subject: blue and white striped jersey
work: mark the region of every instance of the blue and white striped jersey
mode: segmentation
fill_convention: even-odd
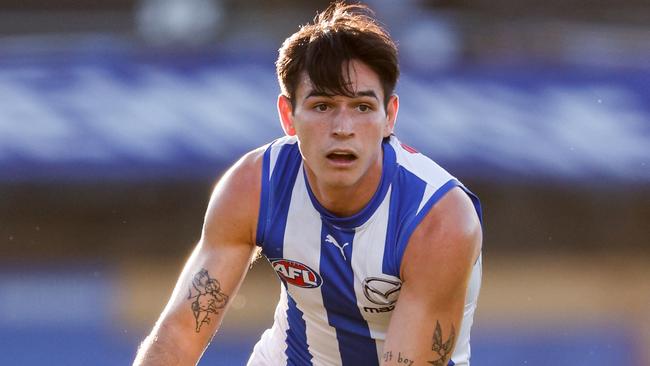
[[[364,209],[350,217],[336,217],[319,204],[310,189],[303,168],[302,158],[295,137],[284,137],[271,144],[265,152],[262,171],[262,188],[257,237],[258,244],[282,281],[280,302],[277,306],[273,326],[263,334],[248,362],[248,366],[291,365],[338,365],[351,366],[378,365],[390,318],[401,289],[400,263],[410,236],[431,207],[449,190],[458,186],[469,192],[480,218],[480,206],[477,198],[463,187],[461,183],[427,157],[402,144],[394,136],[383,144],[383,169],[379,188]],[[462,324],[450,365],[469,365],[470,349],[470,332],[481,280],[481,258],[474,266],[467,294]]]

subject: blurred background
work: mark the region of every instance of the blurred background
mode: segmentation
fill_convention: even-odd
[[[241,154],[281,135],[275,107],[278,89],[273,64],[282,40],[328,5],[328,1],[176,0],[0,0],[0,365],[128,365],[140,341],[150,329],[171,292],[174,281],[200,233],[203,215],[212,187],[224,170]],[[368,1],[399,43],[403,73],[397,90],[402,99],[396,134],[452,172],[483,199],[485,219],[483,286],[472,339],[474,365],[650,365],[650,50],[650,3],[644,0],[511,0],[383,1]],[[262,331],[270,325],[280,286],[266,260],[257,261],[201,365],[242,365]]]

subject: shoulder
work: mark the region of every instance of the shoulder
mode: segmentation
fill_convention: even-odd
[[[278,164],[281,165],[293,162],[295,163],[295,160],[301,161],[298,145],[297,136],[284,136],[263,147],[264,149],[264,157],[263,161],[264,167],[264,173],[269,175],[263,178],[267,179]]]
[[[395,154],[395,160],[399,170],[394,186],[401,198],[401,206],[410,207],[404,212],[416,215],[411,219],[405,220],[406,224],[401,232],[394,267],[399,275],[404,280],[412,269],[419,270],[419,266],[428,266],[439,261],[448,262],[454,258],[448,256],[465,257],[477,257],[481,246],[480,204],[477,197],[464,187],[456,178],[430,158],[398,140],[395,136],[391,136],[389,143],[390,152]]]
[[[395,160],[397,164],[404,171],[418,178],[431,187],[438,187],[454,178],[453,176],[429,157],[419,152],[414,148],[403,143],[395,136],[391,136],[389,142],[389,146],[395,154]]]
[[[255,230],[259,208],[262,170],[264,154],[268,146],[263,146],[244,155],[223,174],[215,185],[210,198],[204,222],[203,236],[208,238],[213,236],[226,237],[232,237],[238,240],[253,244],[255,240]]]
[[[472,202],[467,193],[459,187],[454,187],[443,195],[433,206],[416,228],[411,236],[402,260],[401,271],[402,278],[406,281],[424,277],[426,279],[432,277],[448,279],[452,284],[461,279],[469,273],[480,252],[482,243],[482,232],[480,220]]]
[[[251,195],[252,191],[259,190],[263,157],[267,146],[263,146],[252,151],[244,155],[223,174],[218,181],[212,193],[210,203],[230,200],[239,201]]]
[[[250,189],[260,185],[261,170],[264,154],[269,146],[262,146],[245,154],[223,174],[217,183],[213,192],[213,196],[221,194],[222,190],[227,190],[230,194],[246,193],[250,193]]]

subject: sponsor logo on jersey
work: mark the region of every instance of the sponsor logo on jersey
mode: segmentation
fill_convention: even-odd
[[[401,289],[401,282],[398,280],[391,280],[375,277],[369,277],[364,280],[362,285],[363,287],[365,297],[371,302],[382,307],[364,307],[364,312],[377,313],[390,312],[395,308],[395,304],[399,296],[399,293]]]
[[[318,288],[322,283],[322,278],[318,273],[306,265],[299,262],[285,259],[276,259],[269,261],[280,278],[288,283],[301,288]]]
[[[392,311],[395,307],[395,305],[390,305],[392,306],[384,307],[365,307],[362,309],[366,312],[371,313],[383,313]]]

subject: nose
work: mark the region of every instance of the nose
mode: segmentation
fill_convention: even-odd
[[[354,126],[352,117],[349,113],[343,110],[335,114],[332,123],[332,135],[340,137],[349,137],[354,135],[354,131],[353,126]]]

